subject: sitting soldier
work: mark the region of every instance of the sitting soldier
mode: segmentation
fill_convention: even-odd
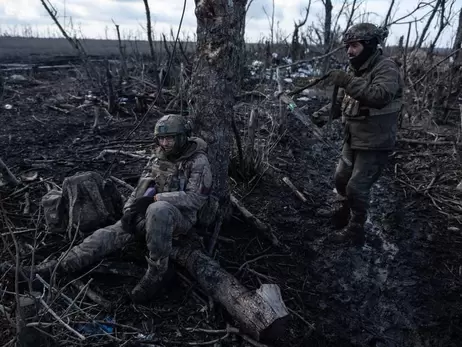
[[[206,154],[207,144],[200,138],[188,137],[189,125],[181,115],[166,115],[156,122],[154,133],[155,141],[158,146],[155,154],[149,161],[142,173],[137,186],[125,204],[122,218],[114,224],[97,230],[68,252],[64,253],[60,261],[48,261],[37,266],[37,272],[47,271],[59,263],[59,271],[68,272],[79,270],[100,260],[105,256],[123,247],[137,235],[144,234],[149,254],[147,258],[148,268],[144,276],[131,293],[132,301],[137,302],[149,301],[169,278],[172,271],[169,265],[169,255],[172,249],[172,239],[182,234],[186,234],[197,222],[199,212],[207,202],[212,188],[212,177],[210,165]]]

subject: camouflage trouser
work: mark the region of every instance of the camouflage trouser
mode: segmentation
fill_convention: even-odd
[[[337,166],[335,174],[335,185],[338,193],[342,196],[346,198],[352,213],[352,221],[363,224],[367,218],[367,212],[369,207],[370,191],[371,187],[379,178],[383,169],[387,165],[389,151],[357,150],[353,150],[348,143],[345,143],[342,150],[342,156],[353,163],[352,167],[347,166],[341,159]]]
[[[192,225],[182,214],[176,207],[166,202],[159,201],[151,204],[148,208],[144,219],[140,219],[137,225],[137,230],[136,235],[131,234],[124,231],[120,221],[112,225],[97,230],[89,236],[80,244],[72,248],[67,254],[63,254],[63,258],[61,264],[66,271],[77,271],[101,260],[107,255],[115,251],[122,249],[125,245],[136,237],[145,237],[150,258],[155,260],[168,257],[172,249],[172,239],[180,234],[186,233],[191,229]]]

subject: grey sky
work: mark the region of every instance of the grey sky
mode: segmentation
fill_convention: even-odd
[[[119,24],[123,35],[127,37],[136,37],[141,40],[144,36],[145,16],[143,0],[50,0],[58,12],[60,19],[70,31],[71,17],[75,34],[90,38],[115,38],[115,32],[112,20]],[[58,36],[51,20],[47,15],[39,0],[0,0],[0,33],[10,33],[21,34],[28,25],[34,34],[42,36],[53,34]],[[149,0],[155,32],[159,38],[162,32],[168,34],[171,29],[177,29],[183,5],[183,0]],[[247,16],[246,41],[257,41],[262,38],[269,36],[269,24],[263,6],[270,17],[272,9],[272,0],[254,0]],[[293,23],[302,18],[302,13],[309,1],[293,0],[275,0],[275,29],[279,28],[280,36],[284,37],[289,36],[293,28]],[[390,0],[369,0],[363,2],[360,8],[361,13],[369,13],[368,20],[379,25],[386,15]],[[194,13],[194,0],[188,0],[183,25],[183,32],[192,36],[195,32],[196,19]],[[311,9],[307,25],[318,24],[324,16],[321,0],[312,0]],[[412,11],[420,3],[416,0],[408,0],[399,2],[394,14],[396,19]],[[407,34],[408,24],[392,25],[388,43],[396,43],[399,36]],[[440,44],[444,46],[452,42],[455,26],[447,29],[441,37]],[[457,15],[462,6],[462,0],[454,0],[452,15],[456,25]],[[342,6],[342,0],[333,0],[334,8],[334,16]],[[421,21],[417,27],[417,32],[423,28],[425,21]],[[339,25],[345,25],[345,20],[343,15],[339,21]],[[416,17],[425,13],[426,9],[416,13]],[[436,29],[432,27],[430,38],[435,34]],[[411,35],[415,36],[414,30]]]

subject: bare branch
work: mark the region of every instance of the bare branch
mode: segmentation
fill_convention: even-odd
[[[431,5],[434,2],[440,0],[434,0],[429,3],[420,1],[417,6],[414,10],[407,14],[388,24],[388,26],[390,26],[394,24],[407,24],[410,22],[401,22],[404,20],[408,18],[413,16],[416,12],[426,7]],[[432,8],[431,12],[429,12],[419,19],[417,20],[420,20],[424,18],[430,13],[434,10]]]
[[[423,29],[416,47],[415,48],[419,49],[421,48],[423,43],[425,40],[431,23],[436,15],[437,12],[443,1],[443,4],[445,0],[437,0],[437,2],[430,15],[424,28],[425,29]]]
[[[390,19],[392,10],[394,6],[395,2],[395,0],[391,0],[389,8],[383,24],[384,27],[386,27],[388,22]]]

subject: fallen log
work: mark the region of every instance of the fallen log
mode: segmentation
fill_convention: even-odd
[[[282,336],[285,332],[289,317],[288,311],[282,299],[279,286],[275,284],[263,284],[255,291],[247,289],[233,276],[227,272],[215,261],[199,250],[186,246],[181,248],[175,247],[171,254],[171,258],[180,265],[186,268],[191,275],[197,280],[204,291],[215,300],[221,303],[247,334],[259,341],[272,341]]]

